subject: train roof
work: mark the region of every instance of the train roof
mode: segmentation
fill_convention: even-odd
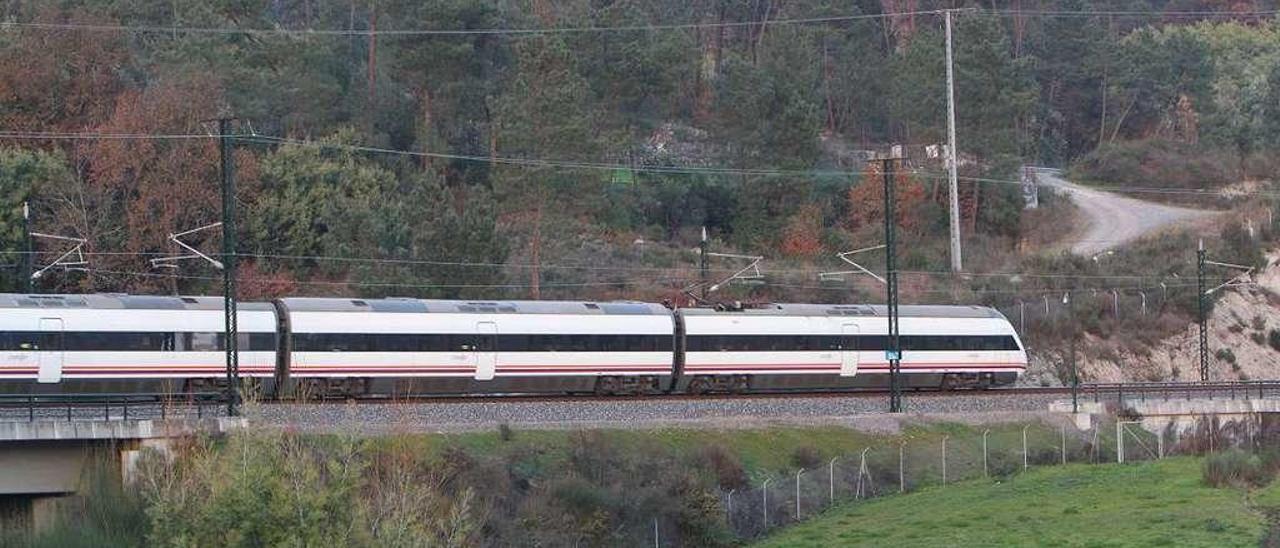
[[[0,294],[0,308],[83,309],[179,310],[223,310],[223,298],[206,296],[157,296],[102,293],[103,294]],[[275,309],[270,303],[258,302],[237,302],[237,309],[244,311],[269,311]]]
[[[884,317],[888,314],[886,305],[841,305],[819,304],[772,303],[738,309],[690,308],[681,309],[681,313],[686,316],[731,315],[764,316],[841,316]],[[967,305],[963,306],[943,305],[900,305],[899,310],[899,317],[946,318],[1004,318],[1003,314],[990,307]]]
[[[626,301],[606,302],[578,301],[477,301],[451,300],[431,300],[407,298],[362,299],[313,298],[286,298],[280,300],[288,311],[418,313],[529,314],[604,315],[670,315],[672,311],[658,304]]]

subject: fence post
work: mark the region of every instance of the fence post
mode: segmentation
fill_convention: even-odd
[[[1022,443],[1023,447],[1024,467],[1025,472],[1029,467],[1029,459],[1027,437],[1027,430],[1030,426],[1028,423],[1022,430]]]
[[[1123,422],[1118,420],[1116,424],[1117,436],[1117,463],[1124,463],[1124,448],[1123,433]]]
[[[834,465],[838,458],[838,456],[832,458],[829,462],[829,503],[834,504]]]
[[[801,476],[805,470],[804,468],[800,468],[796,474],[795,488],[796,494],[796,515],[795,517],[796,521],[800,521],[801,511],[801,486],[800,484]]]
[[[767,493],[768,485],[772,478],[769,478],[764,481],[762,488],[762,503],[763,511],[764,531],[769,528]]]
[[[659,548],[660,545],[659,540],[659,536],[658,521],[656,516],[653,521],[654,529],[654,547]]]
[[[854,497],[860,499],[865,495],[864,484],[864,478],[869,479],[870,476],[869,471],[866,465],[866,455],[870,448],[869,447],[862,450],[859,470],[859,474],[857,487],[857,491]]]
[[[1163,432],[1161,432],[1157,435],[1157,439],[1158,459],[1163,459],[1164,455],[1164,447]]]
[[[982,438],[983,460],[984,477],[989,478],[988,457],[988,444],[987,440],[990,430],[988,429],[983,432]]]
[[[1099,459],[1098,434],[1099,433],[1098,426],[1094,426],[1092,435],[1091,448],[1091,463],[1097,464]]]
[[[905,441],[901,441],[899,447],[899,473],[900,493],[905,493],[905,480],[904,453]]]
[[[945,486],[947,482],[947,460],[946,455],[947,441],[950,435],[944,435],[942,439],[942,484]]]
[[[726,513],[731,526],[732,516],[732,497],[736,490],[737,489],[732,489],[727,493],[726,508]]]
[[[1061,441],[1061,464],[1065,465],[1067,463],[1066,450],[1066,446],[1065,425],[1060,425]]]

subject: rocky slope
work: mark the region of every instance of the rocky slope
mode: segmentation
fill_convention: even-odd
[[[1280,350],[1271,345],[1271,332],[1276,331],[1276,346],[1280,344],[1280,252],[1269,256],[1268,266],[1254,277],[1255,284],[1228,288],[1215,305],[1208,321],[1209,371],[1211,380],[1280,379]],[[1136,349],[1119,341],[1102,339],[1090,334],[1083,334],[1078,344],[1077,359],[1083,382],[1199,380],[1198,325],[1191,321],[1179,332],[1163,339],[1148,348]],[[1030,368],[1022,383],[1030,385],[1051,386],[1070,381],[1065,349],[1051,349],[1032,355]]]

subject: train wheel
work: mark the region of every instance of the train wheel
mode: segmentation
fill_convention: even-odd
[[[736,394],[742,394],[748,392],[750,389],[750,377],[746,375],[735,376],[733,381],[731,391]]]

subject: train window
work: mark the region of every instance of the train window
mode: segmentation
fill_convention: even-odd
[[[221,345],[216,334],[207,332],[193,332],[191,333],[184,333],[184,337],[187,341],[185,347],[194,351],[215,351],[221,349]]]

